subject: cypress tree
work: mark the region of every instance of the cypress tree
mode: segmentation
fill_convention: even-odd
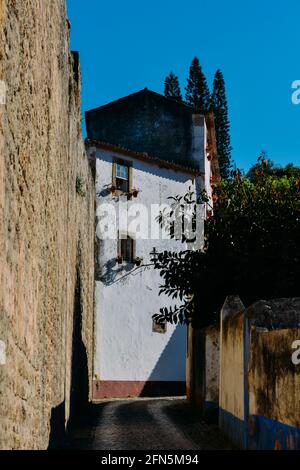
[[[221,177],[227,179],[229,178],[232,166],[231,155],[231,151],[232,149],[230,141],[230,125],[228,115],[228,106],[227,102],[224,77],[221,71],[217,70],[214,78],[211,102],[211,107],[214,113],[218,156]]]
[[[171,71],[167,77],[165,78],[164,87],[164,95],[167,97],[174,99],[178,101],[182,101],[182,97],[178,77]]]
[[[192,62],[189,71],[189,76],[187,80],[186,92],[186,96],[185,96],[187,104],[191,105],[199,111],[204,112],[208,112],[210,105],[210,94],[206,79],[199,62],[199,58],[195,57]]]

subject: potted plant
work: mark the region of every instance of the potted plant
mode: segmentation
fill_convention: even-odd
[[[139,192],[139,190],[135,188],[134,187],[132,191],[133,197],[137,197],[137,196]]]
[[[134,260],[134,262],[136,266],[140,266],[143,260],[143,258],[141,257],[136,257]]]
[[[120,255],[118,255],[116,259],[116,260],[118,264],[122,264],[123,262],[123,257]]]

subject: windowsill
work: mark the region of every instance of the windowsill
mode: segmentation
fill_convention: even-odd
[[[113,192],[111,192],[112,197],[127,197],[128,200],[132,199],[137,197],[138,196],[134,196],[132,192],[124,192],[120,190],[116,190]]]
[[[142,267],[143,265],[143,263],[138,264],[134,261],[124,261],[123,259],[122,263],[120,263],[116,262],[116,264],[120,267]]]
[[[121,190],[116,189],[116,191],[115,189],[112,193],[113,196],[126,195],[127,193]]]
[[[135,262],[133,261],[129,261],[123,260],[122,263],[119,263],[120,265],[121,266],[125,264],[128,265],[129,264],[133,264],[134,266]]]
[[[132,270],[136,267],[135,263],[131,262],[122,261],[124,262],[121,264],[117,263],[117,268],[119,269],[119,273],[120,272],[124,270],[128,272]]]

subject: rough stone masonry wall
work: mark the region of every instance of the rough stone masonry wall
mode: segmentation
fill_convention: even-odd
[[[80,278],[82,322],[82,336],[87,352],[89,371],[91,376],[93,320],[94,201],[92,173],[88,164],[81,136],[80,117],[80,87],[78,81],[76,61],[69,51],[69,33],[64,0],[0,0],[0,79],[7,84],[7,104],[0,106],[0,340],[5,347],[5,364],[0,365],[0,449],[29,449],[46,448],[48,444],[51,412],[60,406],[65,408],[66,421],[69,415],[74,307],[77,270]]]

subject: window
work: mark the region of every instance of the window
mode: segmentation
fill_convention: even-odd
[[[122,165],[118,163],[116,165],[116,186],[117,190],[119,190],[123,192],[128,192],[129,190],[129,170],[128,166]]]
[[[135,242],[131,237],[127,236],[127,238],[125,238],[119,239],[118,246],[118,254],[121,259],[126,262],[133,262],[135,255],[134,250],[135,252]]]
[[[112,185],[114,186],[116,191],[122,193],[129,193],[131,189],[132,170],[132,166],[131,162],[125,161],[120,159],[114,158],[113,165]]]

